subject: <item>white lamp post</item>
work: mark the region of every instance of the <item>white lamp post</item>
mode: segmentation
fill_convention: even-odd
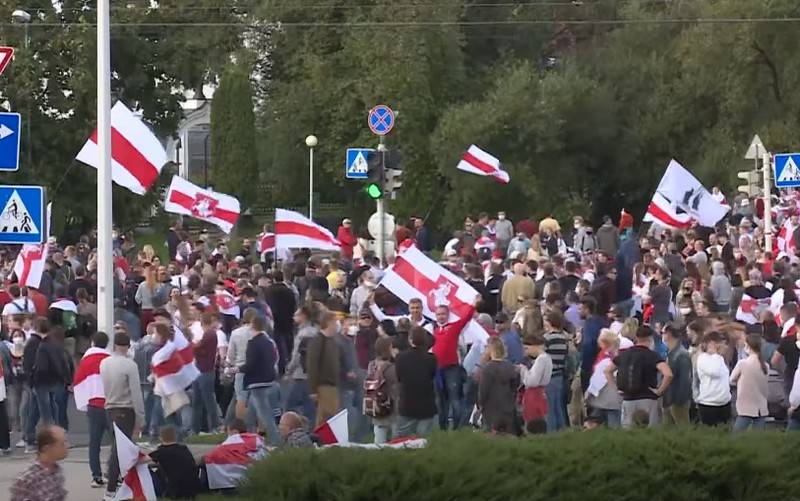
[[[314,135],[309,135],[305,140],[306,145],[309,149],[309,204],[308,215],[309,219],[313,219],[313,169],[314,149],[318,143],[318,138]]]

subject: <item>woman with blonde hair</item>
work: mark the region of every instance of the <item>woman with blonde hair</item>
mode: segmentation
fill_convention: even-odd
[[[142,254],[143,254],[146,261],[152,263],[154,259],[157,255],[152,245],[148,244],[143,246],[142,250]]]
[[[619,349],[624,350],[634,346],[636,333],[639,327],[639,322],[637,318],[631,317],[624,320],[622,327],[619,332]]]
[[[609,329],[602,329],[598,338],[599,353],[595,359],[589,384],[585,397],[591,416],[599,419],[609,427],[616,429],[621,427],[621,414],[622,398],[615,384],[605,377],[605,370],[612,361],[619,351],[619,336]]]
[[[534,234],[530,240],[530,246],[527,252],[526,257],[526,262],[531,260],[538,261],[543,255],[541,247],[541,242],[539,234]]]
[[[509,434],[515,432],[517,394],[520,383],[520,379],[518,369],[506,359],[506,349],[500,337],[493,337],[488,340],[487,351],[490,359],[481,370],[477,402],[482,414],[484,428],[493,433],[500,433]]]
[[[145,280],[139,284],[135,294],[135,301],[140,307],[140,321],[142,333],[131,333],[132,340],[138,340],[144,334],[146,328],[154,319],[153,315],[155,307],[154,301],[156,298],[157,290],[156,271],[154,266],[149,262],[145,262],[143,268]]]
[[[751,427],[755,430],[763,430],[766,426],[766,418],[769,414],[768,407],[768,364],[762,359],[761,348],[762,342],[760,334],[748,334],[745,339],[745,351],[748,356],[738,361],[730,377],[730,384],[736,386],[737,390],[736,408],[737,416],[734,424],[733,431],[744,431]]]

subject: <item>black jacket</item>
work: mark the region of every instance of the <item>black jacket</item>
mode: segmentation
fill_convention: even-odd
[[[399,387],[399,416],[414,419],[428,419],[434,417],[437,412],[435,400],[434,383],[437,367],[435,355],[427,352],[425,348],[412,348],[412,349],[398,354],[395,363],[396,374]]]
[[[67,382],[67,369],[65,365],[64,349],[53,340],[49,338],[45,338],[39,345],[35,359],[32,376],[33,385],[38,386],[58,384],[62,384]]]
[[[277,375],[275,366],[276,362],[276,347],[273,341],[264,333],[260,333],[249,340],[247,344],[245,365],[240,369],[244,374],[244,379],[243,383],[246,390],[252,387],[265,386],[276,382]]]
[[[24,347],[22,364],[23,368],[23,372],[27,375],[30,381],[36,359],[38,348],[42,341],[42,337],[37,333],[33,333],[28,340]]]
[[[274,329],[276,333],[283,334],[290,334],[293,330],[293,316],[297,307],[295,300],[294,293],[283,283],[275,283],[266,288],[264,293],[265,299],[272,311],[274,323]]]

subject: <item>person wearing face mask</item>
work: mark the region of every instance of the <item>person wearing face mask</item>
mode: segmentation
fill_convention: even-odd
[[[500,211],[494,226],[497,248],[502,249],[506,249],[514,235],[514,230],[513,223],[506,218],[506,214],[504,211]]]
[[[11,430],[22,432],[25,428],[25,416],[22,411],[27,409],[30,394],[26,389],[26,380],[22,362],[25,342],[25,333],[19,329],[14,329],[11,334],[11,342],[8,348],[10,360],[10,366],[5,374],[5,378],[8,394],[8,412]],[[24,440],[17,444],[18,447],[24,447]]]
[[[714,426],[723,425],[730,420],[730,406],[731,396],[729,380],[730,376],[728,367],[720,352],[723,346],[724,336],[718,332],[714,331],[705,335],[703,351],[698,355],[695,365],[695,401],[698,407],[698,412],[701,423],[707,426]]]
[[[364,270],[358,278],[358,286],[352,291],[350,301],[350,315],[354,316],[358,315],[374,290],[376,286],[373,275],[369,270]]]
[[[650,427],[658,425],[660,417],[658,399],[665,393],[673,378],[673,374],[667,363],[653,350],[654,344],[654,334],[650,326],[641,326],[636,332],[636,344],[632,347],[619,353],[606,368],[604,372],[609,384],[615,384],[623,396],[622,409],[622,428],[632,428],[634,423],[633,415],[640,411],[648,413]],[[661,380],[659,385],[657,376],[660,372]]]

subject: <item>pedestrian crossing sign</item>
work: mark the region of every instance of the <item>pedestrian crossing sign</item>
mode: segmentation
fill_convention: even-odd
[[[44,221],[45,209],[45,191],[43,187],[37,186],[7,185],[0,185],[0,206],[2,210],[0,214],[0,244],[31,244],[44,243],[47,233],[46,225]]]
[[[800,187],[800,152],[793,154],[781,154],[775,155],[774,161],[775,169],[775,181],[776,187],[781,188]]]
[[[368,148],[347,148],[346,163],[346,178],[351,179],[368,179],[368,167],[367,156],[375,150]]]

